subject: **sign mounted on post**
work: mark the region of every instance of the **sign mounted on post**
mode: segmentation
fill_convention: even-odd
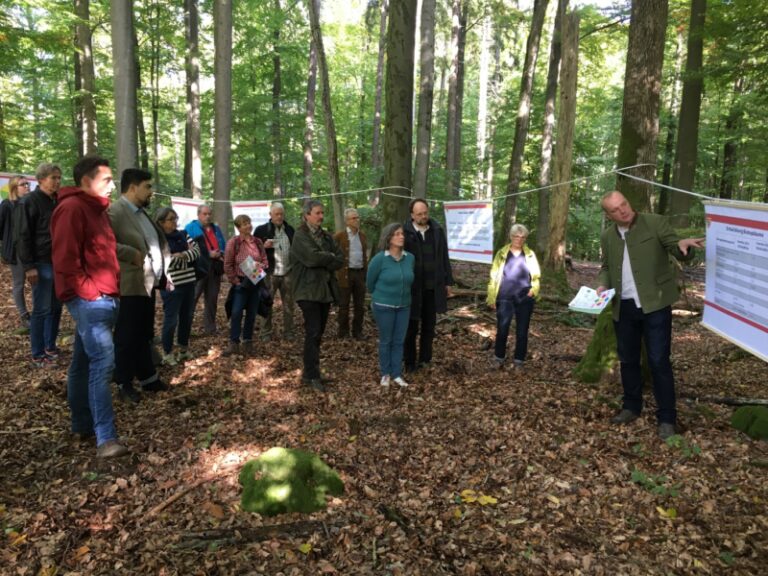
[[[474,200],[472,201],[444,202],[445,217],[449,258],[453,259],[480,263],[491,264],[493,257],[493,201]]]
[[[270,201],[237,201],[232,203],[232,212],[233,218],[239,215],[244,214],[250,217],[254,229],[258,226],[268,221],[270,218],[269,212],[270,208]],[[235,235],[239,234],[238,230],[233,226]]]
[[[732,342],[768,362],[768,205],[743,202],[705,202],[706,224],[706,283],[703,325]]]

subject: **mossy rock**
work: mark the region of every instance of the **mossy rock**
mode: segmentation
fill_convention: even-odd
[[[754,439],[760,439],[764,440],[768,439],[768,407],[762,406],[742,406],[735,411],[731,419],[731,425],[735,428],[745,433]]]
[[[265,516],[273,516],[284,513],[294,512],[309,513],[324,509],[326,505],[326,493],[333,495],[343,495],[344,485],[338,474],[314,454],[299,450],[276,447],[269,450],[256,459],[247,462],[240,472],[239,481],[243,488],[241,506],[243,510],[258,513]]]

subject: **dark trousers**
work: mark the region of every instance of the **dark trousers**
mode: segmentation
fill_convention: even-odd
[[[131,384],[135,376],[141,384],[150,383],[158,377],[152,358],[151,345],[153,334],[155,299],[153,291],[152,296],[124,296],[120,298],[119,311],[114,333],[115,355],[115,364],[114,379],[117,384],[122,386]]]
[[[240,284],[233,287],[233,295],[232,308],[230,322],[230,342],[239,343],[242,335],[244,341],[250,342],[253,338],[254,327],[258,310],[260,293],[259,287],[246,278],[241,278]],[[243,316],[245,319],[243,323]]]
[[[514,355],[514,360],[521,362],[525,360],[527,354],[529,326],[534,307],[535,299],[526,296],[522,302],[516,302],[512,300],[498,300],[496,304],[497,330],[495,344],[495,357],[503,360],[506,356],[507,341],[512,319],[516,318],[516,335]]]
[[[420,309],[420,314],[416,317],[411,316],[405,340],[404,359],[406,370],[413,370],[420,364],[430,363],[432,359],[433,340],[435,335],[436,317],[435,294],[434,290],[423,290]],[[417,335],[419,339],[418,362],[417,364],[417,349],[416,345]]]
[[[173,351],[174,337],[178,326],[178,344],[183,347],[188,345],[191,331],[194,308],[194,293],[195,287],[194,283],[187,283],[175,287],[172,291],[161,290],[161,296],[163,303],[164,316],[161,335],[164,354],[169,354]]]
[[[195,288],[195,302],[194,307],[196,310],[199,299],[203,295],[204,304],[203,329],[206,334],[213,334],[217,331],[216,317],[220,288],[222,280],[222,276],[218,276],[211,270],[208,275],[204,278],[197,280]]]
[[[348,287],[340,288],[340,303],[338,313],[338,333],[340,337],[345,337],[349,335],[349,321],[350,301],[352,301],[354,306],[353,311],[352,334],[355,337],[362,337],[365,306],[364,307],[366,292],[366,276],[363,269],[356,270],[348,269]]]
[[[670,307],[647,314],[637,307],[633,300],[621,300],[619,321],[614,322],[623,388],[623,408],[631,411],[636,414],[640,414],[643,406],[642,390],[643,380],[641,369],[641,344],[644,339],[653,383],[653,390],[657,405],[656,417],[659,423],[676,423],[676,402],[673,373],[670,359],[671,351],[671,334],[672,316]]]
[[[303,379],[320,379],[320,351],[322,336],[324,332],[329,314],[330,308],[330,303],[323,303],[319,302],[302,300],[298,304],[303,313],[305,328],[305,336],[303,354]]]

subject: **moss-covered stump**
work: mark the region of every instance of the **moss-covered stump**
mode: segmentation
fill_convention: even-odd
[[[310,513],[326,508],[326,494],[341,495],[345,488],[338,474],[314,454],[299,450],[276,447],[269,450],[256,459],[246,463],[240,472],[239,481],[243,488],[241,503],[241,509],[269,516],[292,512]]]
[[[618,360],[616,349],[616,338],[613,323],[611,306],[607,306],[599,316],[591,339],[586,352],[579,363],[574,369],[574,376],[582,382],[589,383],[598,382],[603,374],[611,369]]]
[[[732,416],[731,421],[731,425],[735,428],[745,433],[754,439],[759,439],[764,440],[768,439],[768,407],[762,406],[751,406],[743,406],[737,409]]]

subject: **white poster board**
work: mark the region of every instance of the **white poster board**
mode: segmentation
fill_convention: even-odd
[[[730,341],[768,362],[768,205],[742,202],[727,203],[705,202],[706,224],[706,286],[703,325]]]
[[[474,201],[465,201],[445,202],[444,206],[449,257],[450,259],[491,264],[493,257],[493,201],[472,200]]]
[[[270,201],[238,201],[232,203],[232,216],[234,218],[241,214],[249,215],[254,229],[258,226],[267,222],[270,218],[269,212],[270,206]],[[233,226],[235,236],[239,233],[236,228]]]
[[[195,220],[197,220],[197,210],[200,205],[204,203],[202,200],[197,200],[188,198],[176,197],[172,197],[171,200],[173,210],[177,213],[179,219],[177,224],[179,229],[184,229],[186,225]]]

